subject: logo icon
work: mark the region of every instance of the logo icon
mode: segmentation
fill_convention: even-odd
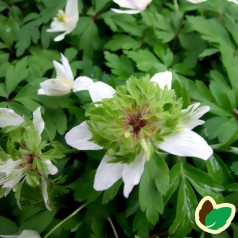
[[[199,203],[196,209],[195,214],[195,221],[199,228],[200,228],[204,231],[213,234],[218,234],[222,232],[229,227],[235,215],[236,211],[236,209],[234,205],[229,203],[216,204],[216,203],[212,197],[208,196],[205,196]]]

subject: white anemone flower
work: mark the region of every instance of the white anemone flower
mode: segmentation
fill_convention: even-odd
[[[178,122],[178,127],[179,129],[163,137],[160,143],[155,144],[156,148],[177,156],[195,157],[206,160],[212,155],[213,151],[212,149],[202,137],[196,133],[192,131],[193,128],[204,123],[205,121],[198,119],[211,109],[207,106],[199,107],[200,103],[196,103],[181,111],[181,117]],[[128,197],[134,186],[138,184],[143,172],[145,163],[148,158],[148,147],[142,145],[143,149],[137,155],[133,161],[129,163],[112,162],[114,158],[110,155],[110,152],[106,153],[100,163],[95,175],[94,186],[95,190],[102,191],[109,188],[118,180],[122,178],[124,185],[124,196]],[[81,124],[73,128],[67,133],[65,137],[67,144],[79,150],[99,150],[103,148],[90,140],[93,135],[89,128],[87,122],[82,122]],[[106,98],[113,98],[116,91],[108,85],[102,82],[97,82],[90,85],[88,89],[93,102],[99,102]],[[153,76],[150,81],[159,86],[163,90],[171,91],[172,77],[172,73],[168,71],[164,72],[158,73]],[[139,123],[143,123],[142,119]],[[137,127],[139,125],[137,120]],[[100,107],[100,104],[96,106]]]
[[[40,83],[40,87],[42,87],[38,90],[38,94],[42,95],[55,96],[60,96],[68,94],[72,92],[73,91],[74,92],[83,90],[87,90],[89,85],[93,83],[92,79],[86,76],[82,76],[78,77],[74,80],[73,74],[67,58],[62,54],[61,55],[61,60],[62,64],[59,63],[55,61],[53,61],[54,66],[56,71],[56,78],[52,78]]]
[[[187,1],[195,4],[200,3],[207,1],[208,0],[187,0]]]
[[[1,237],[6,238],[41,238],[41,237],[37,231],[33,230],[24,230],[20,233],[22,234],[16,235],[0,235]]]
[[[22,124],[24,121],[24,119],[19,115],[15,113],[12,109],[4,108],[0,108],[0,128],[2,128],[8,126],[14,126]]]
[[[116,3],[121,7],[123,8],[127,8],[130,10],[121,10],[112,8],[111,10],[112,10],[117,13],[135,14],[139,13],[144,11],[149,4],[150,4],[152,0],[119,0],[112,0]]]
[[[54,19],[50,26],[50,29],[47,30],[47,32],[64,32],[53,39],[55,40],[53,41],[60,41],[64,39],[65,35],[66,35],[72,32],[75,28],[77,24],[79,18],[78,7],[78,0],[68,0],[66,6],[65,11],[61,10],[59,10],[57,15]]]

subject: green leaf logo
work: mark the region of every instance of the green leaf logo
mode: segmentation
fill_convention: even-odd
[[[196,209],[195,214],[195,220],[197,225],[203,230],[209,233],[214,234],[218,234],[222,232],[230,226],[230,224],[234,217],[236,212],[236,209],[234,205],[229,203],[224,203],[217,205],[213,198],[209,196],[205,196],[199,203]]]

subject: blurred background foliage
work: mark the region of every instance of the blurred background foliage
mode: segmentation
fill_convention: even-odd
[[[40,104],[44,112],[43,117],[46,124],[45,138],[57,140],[65,144],[63,135],[70,129],[85,119],[85,108],[91,99],[86,91],[59,97],[38,96],[39,83],[55,75],[52,60],[59,61],[61,52],[69,59],[74,75],[86,75],[97,81],[103,81],[114,87],[124,83],[130,75],[152,75],[161,71],[170,70],[173,74],[174,81],[179,81],[182,86],[178,86],[182,95],[189,95],[190,102],[199,101],[203,105],[209,105],[211,110],[205,117],[206,123],[196,131],[205,138],[214,150],[214,155],[206,162],[190,158],[179,158],[169,155],[163,161],[156,164],[150,161],[148,169],[153,170],[153,166],[157,166],[161,173],[148,175],[159,185],[157,189],[143,176],[140,185],[135,188],[128,199],[123,198],[120,180],[104,193],[93,191],[93,182],[95,171],[104,153],[100,152],[82,152],[73,150],[63,159],[57,162],[57,166],[63,179],[61,185],[55,185],[50,194],[55,208],[49,213],[37,199],[37,194],[29,190],[26,195],[22,209],[17,208],[13,193],[1,199],[0,214],[0,234],[13,234],[24,229],[35,229],[43,235],[83,203],[88,202],[87,207],[56,230],[50,237],[101,238],[115,236],[114,228],[119,237],[136,237],[145,238],[168,237],[179,238],[186,237],[215,238],[238,237],[238,221],[236,217],[231,226],[219,235],[212,235],[202,232],[196,225],[194,219],[194,211],[201,198],[207,195],[212,196],[218,203],[229,202],[238,207],[238,163],[237,159],[238,149],[238,47],[238,5],[224,0],[210,0],[201,4],[192,4],[182,0],[178,2],[163,0],[153,0],[144,12],[135,15],[117,14],[109,9],[118,6],[110,0],[79,0],[79,19],[76,29],[61,42],[52,41],[55,34],[46,32],[57,11],[65,8],[65,0],[52,1],[48,0],[0,0],[0,107],[9,107],[19,114],[30,118],[33,112]]]

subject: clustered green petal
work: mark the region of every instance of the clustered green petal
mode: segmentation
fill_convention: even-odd
[[[88,122],[89,129],[92,133],[92,141],[108,150],[107,153],[116,159],[111,162],[119,162],[128,163],[132,162],[141,150],[145,148],[145,144],[154,146],[160,142],[162,142],[164,137],[179,129],[179,121],[182,116],[182,99],[177,97],[174,90],[170,90],[165,87],[164,91],[156,82],[150,82],[150,76],[146,76],[138,80],[135,76],[128,79],[125,85],[117,87],[116,92],[112,98],[103,100],[93,104],[86,112],[86,114],[89,118]]]

